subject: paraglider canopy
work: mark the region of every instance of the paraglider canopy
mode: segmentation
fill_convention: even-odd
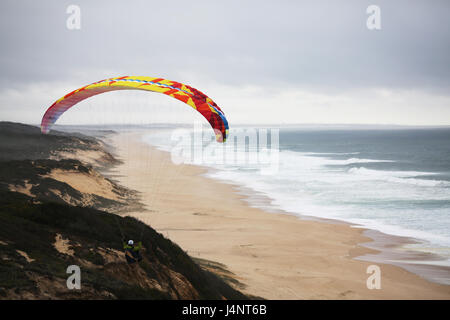
[[[67,94],[52,104],[46,111],[42,119],[41,126],[41,132],[45,134],[49,132],[51,127],[64,112],[79,102],[95,95],[111,91],[120,90],[140,90],[158,92],[165,94],[181,101],[189,105],[200,113],[209,122],[215,133],[216,141],[221,142],[225,142],[228,134],[228,123],[224,114],[214,101],[200,91],[185,84],[160,78],[133,76],[125,76],[106,79],[84,86]]]

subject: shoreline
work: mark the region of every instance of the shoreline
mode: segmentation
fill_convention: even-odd
[[[408,245],[421,244],[423,240],[411,237],[399,236],[368,228],[348,221],[331,218],[326,218],[293,213],[274,207],[270,204],[271,198],[261,192],[255,191],[248,187],[239,185],[232,181],[220,179],[217,181],[231,185],[235,188],[236,193],[242,195],[242,198],[250,207],[257,208],[269,213],[291,215],[299,219],[304,220],[316,221],[320,223],[345,224],[352,228],[362,230],[362,234],[370,239],[369,241],[360,243],[358,245],[375,251],[354,256],[351,258],[367,262],[382,263],[398,266],[419,276],[424,278],[428,281],[443,285],[450,285],[450,267],[439,263],[439,261],[446,261],[444,257],[434,253],[407,248]],[[206,167],[202,167],[207,171],[202,175],[207,178],[215,180],[215,178],[208,176],[209,172],[213,172],[217,169]],[[252,205],[252,199],[256,199],[262,203],[261,205]]]
[[[385,263],[398,266],[426,279],[431,282],[444,285],[450,285],[450,266],[438,262],[448,260],[438,254],[427,251],[420,251],[413,248],[407,248],[408,245],[422,244],[424,240],[412,237],[401,236],[387,233],[347,221],[333,218],[326,218],[289,212],[275,207],[270,204],[271,198],[261,192],[255,191],[248,187],[239,185],[230,180],[218,180],[221,182],[232,185],[237,189],[235,192],[242,195],[244,200],[250,206],[270,213],[291,215],[300,219],[305,220],[316,221],[322,223],[344,224],[356,229],[362,230],[363,235],[371,239],[369,241],[360,243],[358,245],[375,251],[352,257],[354,259],[368,262]],[[252,199],[257,198],[263,205],[252,205]],[[205,168],[206,170],[211,171],[216,169]],[[208,178],[207,172],[204,176]]]
[[[433,252],[425,250],[419,250],[415,247],[408,248],[409,245],[417,245],[426,243],[426,240],[420,239],[413,236],[406,236],[393,234],[356,223],[337,218],[329,218],[304,214],[296,212],[290,212],[280,208],[272,204],[273,199],[268,195],[263,192],[257,191],[248,186],[242,185],[232,180],[214,177],[214,173],[221,170],[212,167],[197,165],[206,171],[200,175],[210,179],[233,186],[235,193],[239,194],[248,206],[270,213],[291,215],[299,219],[317,221],[323,223],[345,224],[353,228],[362,230],[364,235],[372,240],[360,243],[360,246],[377,251],[374,253],[367,253],[353,258],[362,261],[380,263],[386,263],[400,267],[428,280],[435,283],[445,285],[450,285],[450,269],[449,260],[443,256]],[[151,146],[162,152],[168,152],[155,146]]]
[[[383,254],[382,242],[377,243],[372,230],[352,227],[350,223],[344,221],[295,215],[279,210],[272,212],[251,206],[243,189],[249,188],[207,177],[209,168],[191,165],[175,165],[170,161],[168,153],[139,140],[146,130],[128,132],[119,132],[107,138],[122,164],[108,171],[124,186],[140,192],[142,201],[149,210],[129,214],[147,223],[177,243],[193,257],[215,261],[226,265],[239,281],[246,285],[245,293],[272,299],[450,299],[450,287],[430,282],[389,262]],[[382,272],[388,278],[381,290],[369,290],[366,286],[366,269],[370,261],[381,264]],[[159,183],[163,183],[164,195],[169,195],[176,184],[178,193],[172,193],[175,203],[167,204],[160,195],[156,197],[156,184],[149,188],[144,181],[151,176],[152,170],[161,176]],[[212,197],[211,190],[215,188],[232,199],[224,200],[219,197],[204,204],[199,204],[199,198],[192,194],[193,187],[198,186],[209,185],[200,188]],[[168,176],[151,168],[152,164],[156,165],[159,160],[159,166],[177,171],[176,175]],[[232,221],[245,220],[253,227],[233,227]],[[402,242],[401,237],[386,235],[379,232],[384,237],[388,237],[389,247],[396,241]],[[260,201],[269,201],[266,196],[255,193],[251,196],[261,197]],[[187,191],[179,192],[183,182],[188,185]],[[216,249],[212,250],[205,247],[205,241]],[[220,199],[222,208],[214,208]],[[443,270],[439,267],[433,267],[434,272]],[[411,292],[411,281],[416,291]],[[300,265],[307,259],[307,266]],[[230,212],[239,211],[242,216]],[[370,257],[369,262],[361,257]],[[296,237],[297,232],[304,236]],[[390,280],[397,284],[389,284]],[[314,239],[312,233],[319,239]],[[253,266],[253,272],[248,271]],[[302,246],[308,249],[301,250]]]

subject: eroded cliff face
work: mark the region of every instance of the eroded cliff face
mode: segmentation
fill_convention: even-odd
[[[129,210],[136,211],[140,205],[137,193],[123,187],[100,173],[100,169],[119,163],[105,148],[101,141],[94,138],[64,134],[42,136],[36,127],[10,123],[0,123],[0,131],[4,137],[0,141],[0,258],[0,299],[241,299],[246,297],[213,273],[200,267],[179,247],[148,226],[133,218],[119,216]],[[122,247],[122,241],[124,237],[143,241],[142,262],[131,266],[126,263]],[[71,265],[79,266],[81,273],[81,290],[69,290],[66,283],[69,275],[66,268]]]
[[[124,283],[128,287],[134,287],[148,293],[149,297],[156,298],[179,299],[199,299],[200,295],[190,282],[181,274],[156,261],[150,262],[146,257],[145,247],[143,251],[144,260],[139,264],[131,265],[124,263],[124,252],[111,248],[96,247],[96,251],[104,260],[90,261],[79,256],[73,248],[81,248],[82,244],[70,240],[57,233],[53,246],[59,254],[60,258],[80,267],[82,280],[84,273],[96,273],[100,272],[110,280],[115,280],[119,283]],[[61,277],[57,275],[45,275],[35,270],[25,270],[30,268],[29,264],[37,261],[24,251],[15,249],[15,253],[7,253],[2,250],[1,260],[9,264],[13,264],[24,271],[24,276],[28,281],[30,286],[27,291],[19,287],[2,289],[2,298],[9,299],[108,299],[127,298],[117,294],[116,290],[105,287],[101,288],[89,283],[82,282],[82,288],[78,290],[69,290],[66,283],[68,275]],[[1,241],[0,246],[14,246],[14,244]],[[90,248],[90,252],[94,252],[94,248]]]
[[[4,299],[201,299],[240,299],[245,297],[216,275],[200,267],[179,247],[148,226],[133,218],[119,216],[106,212],[87,207],[78,207],[52,202],[35,203],[32,197],[16,192],[0,192],[0,297]],[[142,254],[144,260],[133,265],[127,265],[122,248],[121,231],[127,237],[141,240],[143,245]],[[73,265],[80,267],[81,290],[70,290],[66,284],[68,277],[67,268]]]

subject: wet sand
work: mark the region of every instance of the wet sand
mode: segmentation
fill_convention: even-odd
[[[146,210],[129,214],[147,223],[179,245],[192,256],[224,264],[245,287],[240,288],[244,293],[270,299],[450,299],[450,287],[430,282],[398,266],[376,262],[362,261],[354,258],[364,255],[373,255],[378,251],[360,245],[372,241],[364,233],[365,229],[353,228],[349,224],[303,219],[287,214],[270,212],[250,207],[238,187],[205,177],[207,169],[199,166],[172,164],[169,153],[155,149],[140,140],[143,132],[116,133],[108,138],[115,149],[116,156],[124,162],[109,173],[124,186],[139,191]],[[368,289],[366,283],[368,278],[367,267],[373,264],[379,265],[381,272],[381,289]]]

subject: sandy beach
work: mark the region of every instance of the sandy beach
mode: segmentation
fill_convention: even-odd
[[[193,257],[210,260],[224,264],[242,285],[238,288],[245,293],[267,299],[450,299],[450,287],[430,282],[400,267],[376,262],[381,270],[381,289],[368,289],[366,283],[369,276],[366,272],[368,266],[375,263],[354,260],[357,256],[377,252],[359,245],[372,240],[363,234],[364,229],[352,228],[349,224],[306,220],[287,214],[267,212],[249,206],[235,186],[208,178],[203,175],[207,169],[198,166],[173,164],[168,153],[155,149],[140,140],[142,132],[112,134],[107,140],[114,148],[115,155],[124,162],[109,173],[122,185],[138,191],[146,210],[129,214],[145,222],[179,245]]]

